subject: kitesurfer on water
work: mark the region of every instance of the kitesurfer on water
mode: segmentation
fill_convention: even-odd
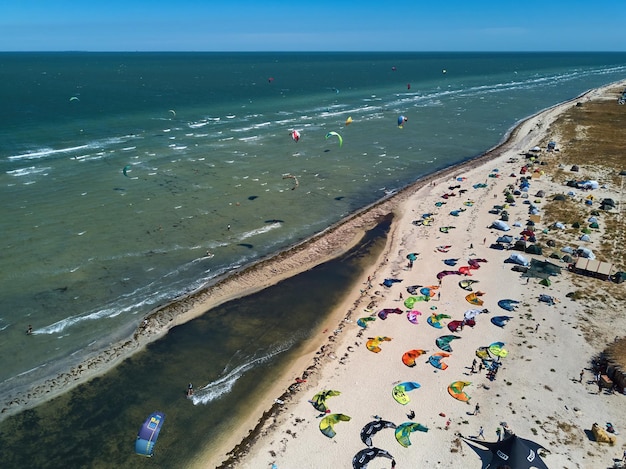
[[[192,395],[193,395],[193,387],[192,383],[190,383],[188,384],[187,395],[188,397]]]

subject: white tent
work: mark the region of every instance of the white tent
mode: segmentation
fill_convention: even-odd
[[[577,255],[588,259],[595,259],[595,255],[593,253],[589,248],[583,247],[578,247],[576,251]]]
[[[516,264],[524,266],[528,266],[529,265],[529,261],[523,256],[520,254],[515,253],[511,254],[508,260]]]
[[[504,222],[500,220],[497,220],[492,223],[491,228],[493,228],[504,231],[509,231],[510,229],[510,227]]]

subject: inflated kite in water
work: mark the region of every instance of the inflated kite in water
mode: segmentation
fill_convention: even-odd
[[[424,426],[419,423],[411,422],[405,422],[398,426],[395,431],[395,436],[398,443],[404,447],[407,447],[411,445],[410,438],[410,434],[417,431],[428,432],[428,428]]]
[[[321,432],[326,436],[332,439],[336,434],[334,427],[335,424],[341,421],[350,421],[352,418],[344,414],[331,414],[321,419],[319,426]]]
[[[414,390],[420,388],[420,384],[416,382],[404,382],[395,386],[392,390],[392,394],[395,400],[402,405],[406,405],[410,400],[406,392]]]
[[[313,405],[314,408],[320,412],[326,412],[328,409],[326,405],[326,400],[330,397],[338,396],[341,394],[340,391],[330,390],[323,390],[315,395],[309,402]]]
[[[341,148],[343,143],[343,139],[342,139],[341,135],[334,131],[331,131],[327,133],[325,137],[327,139],[331,137],[336,136],[338,139],[340,149]]]
[[[294,176],[289,174],[283,176],[282,179],[293,179],[294,181],[294,185],[291,189],[291,190],[295,190],[299,185],[299,182],[296,176]]]
[[[381,350],[380,346],[379,346],[381,342],[387,341],[391,341],[392,339],[388,337],[384,336],[384,337],[379,336],[374,338],[369,338],[366,344],[367,349],[375,353],[379,353]]]
[[[392,455],[388,451],[378,448],[375,447],[371,448],[367,448],[360,451],[354,456],[352,461],[353,469],[366,469],[369,462],[375,458],[380,457],[384,457],[392,460],[392,467],[395,467],[395,461]]]
[[[386,428],[391,428],[395,429],[396,425],[392,422],[384,420],[375,420],[370,422],[364,426],[360,433],[361,440],[369,447],[372,447],[372,439],[373,435],[382,430]]]
[[[409,367],[413,367],[416,365],[415,360],[420,356],[426,353],[426,351],[421,349],[413,349],[415,350],[410,350],[404,353],[402,357],[402,361],[405,365]]]
[[[154,448],[165,419],[165,414],[158,411],[150,414],[141,427],[138,433],[135,445],[135,450],[138,455],[149,457],[153,457]]]
[[[401,114],[398,118],[397,123],[399,128],[403,128],[403,126],[408,120],[409,119],[402,115]]]
[[[300,132],[294,129],[294,130],[291,131],[291,136],[294,141],[295,142],[297,143],[301,137]]]
[[[454,335],[445,335],[436,339],[436,346],[445,352],[452,352],[452,349],[450,345],[451,342],[456,339],[460,339],[461,337]]]
[[[470,396],[462,390],[467,386],[471,385],[471,382],[461,381],[455,381],[448,386],[448,391],[451,396],[456,399],[464,402],[468,402],[470,400]]]

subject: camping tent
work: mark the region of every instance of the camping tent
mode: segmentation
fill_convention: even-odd
[[[532,245],[527,246],[525,252],[529,254],[533,254],[540,255],[542,254],[542,247],[536,244],[532,244]]]
[[[576,252],[579,257],[583,257],[589,259],[595,259],[595,256],[591,250],[591,249],[582,246],[577,248]]]
[[[504,221],[500,220],[497,220],[492,223],[491,228],[492,228],[504,231],[509,231],[510,229],[509,225],[507,225]]]
[[[504,235],[497,238],[496,242],[499,243],[509,244],[513,242],[513,237],[508,235]]]
[[[552,263],[548,261],[543,261],[535,259],[532,259],[530,263],[530,267],[527,271],[522,274],[522,277],[526,277],[537,278],[545,279],[560,274],[562,266],[557,265]]]
[[[514,263],[518,265],[527,266],[529,265],[529,261],[523,256],[520,254],[514,253],[512,254],[511,254],[507,261],[511,263]]]

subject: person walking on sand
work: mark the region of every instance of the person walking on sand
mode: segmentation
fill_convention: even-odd
[[[480,426],[477,438],[482,438],[483,440],[485,439],[484,434],[484,430],[482,426]]]
[[[501,433],[502,431],[500,427],[497,427],[496,432],[497,437],[497,441],[501,441]]]
[[[583,383],[582,382],[584,375],[584,370],[581,370],[579,377],[579,383]]]
[[[403,295],[401,291],[399,295],[399,300],[402,301],[403,299]]]
[[[480,407],[478,403],[475,406],[475,407],[474,411],[472,415],[476,415],[480,414]]]

